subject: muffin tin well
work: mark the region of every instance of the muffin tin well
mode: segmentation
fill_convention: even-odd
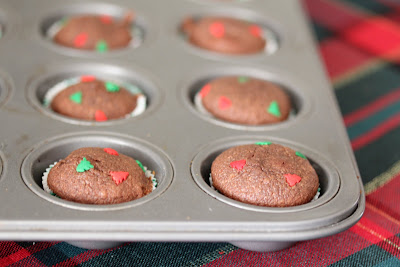
[[[39,31],[41,36],[46,43],[48,45],[60,52],[66,53],[72,55],[84,54],[87,56],[92,56],[107,55],[110,53],[117,52],[121,50],[134,49],[140,46],[144,41],[147,36],[147,26],[145,18],[141,14],[137,14],[135,10],[112,4],[100,3],[79,3],[81,4],[70,5],[57,8],[51,11],[41,22],[39,26]],[[134,18],[130,26],[132,39],[129,45],[125,47],[109,51],[103,52],[75,49],[77,48],[68,47],[57,44],[53,42],[53,37],[68,19],[75,16],[86,15],[104,15],[109,16],[112,20],[122,21],[129,12],[134,12],[133,14]]]
[[[288,82],[289,79],[282,78],[288,74],[283,75],[280,71],[272,70],[270,71],[263,69],[248,67],[230,67],[207,69],[202,69],[197,71],[195,77],[190,77],[183,82],[183,86],[180,97],[188,109],[203,119],[211,123],[228,128],[252,131],[263,131],[284,127],[293,123],[297,120],[302,120],[313,107],[312,97],[306,96],[300,82],[293,82],[294,78],[291,78],[292,82]],[[257,125],[247,125],[229,122],[215,117],[206,111],[203,111],[199,109],[196,103],[196,95],[207,82],[216,78],[225,76],[233,76],[255,78],[271,82],[276,84],[282,88],[288,95],[290,99],[292,107],[290,114],[287,120],[276,123]]]
[[[299,2],[295,0],[279,1],[212,1],[176,0],[152,2],[144,0],[125,1],[119,0],[108,3],[89,1],[35,0],[35,4],[21,0],[8,1],[0,0],[0,22],[6,22],[6,36],[0,39],[0,128],[0,151],[2,173],[0,179],[0,203],[13,203],[2,207],[0,214],[0,240],[65,241],[87,248],[102,248],[125,242],[172,241],[229,242],[243,248],[260,251],[270,251],[282,249],[300,241],[325,237],[346,230],[359,220],[365,209],[365,196],[352,151],[332,89],[325,75]],[[297,149],[307,156],[317,171],[321,186],[321,196],[315,201],[295,207],[283,208],[270,208],[244,204],[227,198],[212,189],[207,183],[211,164],[216,155],[231,146],[268,140]],[[115,205],[89,205],[74,203],[51,196],[42,189],[41,180],[42,174],[49,165],[65,157],[74,149],[90,146],[111,147],[122,153],[138,159],[155,173],[160,185],[155,191],[140,199]],[[194,96],[207,81],[226,75],[248,76],[270,81],[279,85],[289,94],[294,108],[289,120],[269,125],[251,126],[228,123],[200,113],[195,107]],[[62,116],[43,106],[44,97],[47,91],[61,81],[84,75],[92,75],[102,79],[137,85],[147,97],[147,109],[138,116],[101,122],[83,121]],[[46,35],[53,24],[65,17],[77,14],[107,14],[115,18],[123,16],[127,10],[133,10],[137,16],[137,24],[144,35],[140,45],[103,53],[76,50],[55,45]],[[259,24],[272,32],[277,42],[277,48],[271,53],[265,51],[251,55],[225,55],[196,48],[185,41],[180,31],[180,24],[186,16],[221,15],[240,18]],[[2,20],[1,10],[13,11]]]
[[[329,201],[336,195],[340,187],[340,178],[333,164],[322,156],[315,152],[298,144],[294,144],[283,140],[276,141],[272,138],[260,139],[260,137],[248,138],[250,137],[238,137],[234,138],[219,140],[205,146],[194,158],[192,162],[191,169],[192,175],[197,184],[209,195],[221,201],[233,206],[254,211],[265,212],[292,212],[310,209],[320,206]],[[297,206],[284,208],[268,207],[264,207],[243,203],[229,198],[223,195],[210,186],[210,181],[211,165],[214,159],[225,150],[235,146],[247,144],[251,144],[264,141],[269,141],[273,143],[284,145],[302,153],[306,156],[317,173],[320,185],[320,194],[318,198],[309,203]]]
[[[173,170],[170,162],[166,155],[158,148],[142,140],[104,133],[105,134],[84,133],[58,137],[45,141],[29,153],[22,164],[21,173],[24,181],[33,192],[45,199],[51,202],[65,207],[83,210],[92,210],[96,211],[103,210],[113,210],[127,208],[142,204],[157,197],[167,189],[173,178]],[[114,149],[123,154],[139,160],[150,170],[154,171],[158,184],[156,189],[148,195],[136,200],[120,204],[106,205],[90,205],[70,202],[51,195],[43,190],[42,181],[42,176],[46,169],[53,163],[65,158],[73,151],[82,147],[109,147]]]
[[[83,125],[108,125],[136,119],[146,115],[147,112],[150,112],[158,106],[161,100],[162,94],[158,88],[149,80],[145,76],[143,72],[131,70],[117,66],[102,64],[70,64],[52,68],[45,74],[34,78],[27,91],[27,96],[28,100],[39,112],[58,120],[68,123]],[[107,81],[108,80],[137,87],[146,96],[146,109],[142,113],[135,116],[128,116],[124,118],[117,119],[100,122],[81,120],[65,116],[55,112],[49,107],[45,105],[45,96],[48,91],[56,85],[69,79],[79,77],[85,75],[92,75],[101,80]]]

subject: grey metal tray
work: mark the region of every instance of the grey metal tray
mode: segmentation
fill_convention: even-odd
[[[27,0],[4,1],[0,1],[0,22],[3,27],[3,36],[0,40],[0,198],[0,240],[64,240],[83,247],[104,248],[125,241],[226,241],[247,249],[263,251],[279,250],[299,241],[319,238],[343,231],[357,222],[366,208],[362,183],[331,87],[326,78],[299,2],[295,0],[275,1],[214,1],[176,0],[151,2],[144,0],[129,1],[119,0],[107,4],[95,1]],[[207,182],[211,163],[218,153],[232,146],[266,140],[282,144],[299,150],[308,157],[318,172],[321,186],[321,198],[308,204],[289,208],[269,208],[244,204],[225,197],[212,189]],[[41,175],[50,164],[66,156],[75,149],[84,146],[110,147],[140,160],[156,173],[160,185],[154,192],[138,200],[116,205],[88,205],[68,202],[45,193],[41,186]],[[256,77],[273,81],[283,86],[291,96],[295,114],[288,121],[268,126],[244,126],[220,121],[198,112],[194,105],[194,95],[208,80],[221,75],[236,75]],[[64,79],[87,74],[138,84],[147,96],[148,106],[144,113],[136,117],[104,122],[84,122],[60,116],[42,106],[43,96],[49,88]],[[45,34],[53,23],[65,16],[80,13],[103,13],[121,17],[127,9],[133,9],[137,15],[137,24],[143,35],[143,41],[138,45],[107,53],[87,52],[56,46]],[[200,16],[213,14],[237,17],[258,23],[275,34],[278,48],[246,56],[229,56],[202,50],[187,43],[179,30],[180,23],[188,15]]]

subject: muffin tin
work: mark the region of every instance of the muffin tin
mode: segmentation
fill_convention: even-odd
[[[320,238],[343,231],[359,221],[366,207],[362,183],[332,89],[326,78],[300,5],[298,1],[216,1],[172,0],[155,4],[145,0],[129,1],[119,0],[109,4],[93,1],[36,0],[34,4],[30,1],[17,0],[13,1],[0,1],[0,21],[5,30],[0,42],[0,158],[0,240],[63,240],[75,245],[88,248],[106,248],[127,241],[227,241],[247,250],[272,251],[288,247],[299,241]],[[209,186],[208,178],[212,160],[221,152],[230,147],[260,141],[269,141],[285,145],[300,151],[309,158],[320,178],[321,194],[317,200],[303,205],[287,208],[273,208],[254,206],[238,202],[221,195]],[[41,175],[50,164],[65,157],[73,150],[85,146],[111,147],[141,161],[150,169],[155,171],[159,186],[154,192],[138,200],[114,205],[88,205],[69,202],[45,193],[41,187]],[[196,110],[194,96],[208,80],[223,75],[233,75],[255,77],[272,81],[282,86],[289,94],[295,106],[288,121],[271,125],[255,126],[239,125],[218,120]],[[42,106],[43,97],[47,90],[60,81],[80,75],[94,75],[139,85],[147,98],[147,109],[141,114],[134,117],[103,122],[87,122],[61,116]],[[140,44],[104,53],[81,51],[56,45],[50,41],[45,31],[60,18],[73,14],[89,13],[122,16],[128,10],[134,10],[143,36]],[[180,31],[180,24],[186,16],[200,17],[205,15],[220,15],[236,17],[259,23],[276,37],[277,49],[249,55],[226,55],[204,50],[188,44]]]

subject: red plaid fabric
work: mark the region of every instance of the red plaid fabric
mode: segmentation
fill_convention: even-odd
[[[333,236],[299,243],[286,250],[268,253],[246,251],[224,243],[128,243],[116,248],[105,250],[87,250],[74,247],[63,242],[0,242],[0,266],[90,266],[115,265],[138,266],[400,266],[400,65],[400,1],[390,0],[304,0],[304,6],[308,13],[318,39],[321,58],[325,63],[327,73],[331,79],[338,100],[367,193],[365,214],[357,224],[348,230]]]

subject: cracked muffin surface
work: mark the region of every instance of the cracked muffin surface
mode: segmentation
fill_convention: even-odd
[[[285,207],[294,206],[310,202],[316,194],[319,186],[318,176],[316,172],[304,155],[300,152],[284,146],[267,142],[267,143],[236,146],[229,149],[220,154],[213,162],[211,168],[211,174],[213,186],[221,193],[228,197],[242,202],[261,206],[276,207]]]

